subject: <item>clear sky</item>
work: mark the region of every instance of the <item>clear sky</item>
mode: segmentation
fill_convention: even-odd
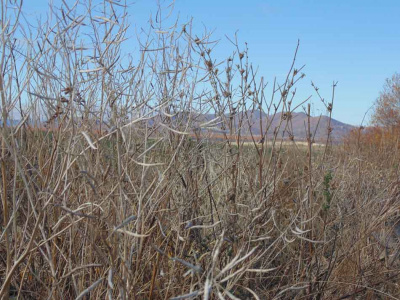
[[[306,77],[299,87],[299,100],[313,94],[314,113],[324,112],[311,87],[311,80],[315,82],[324,97],[330,98],[332,81],[338,81],[333,116],[337,120],[358,126],[365,114],[378,96],[386,78],[396,72],[400,72],[400,0],[347,0],[326,1],[310,0],[241,0],[175,0],[174,16],[179,16],[182,23],[193,17],[195,28],[201,34],[205,26],[214,32],[213,37],[221,40],[215,54],[225,58],[234,50],[224,35],[232,37],[238,31],[239,43],[248,42],[250,59],[255,66],[259,66],[259,73],[272,83],[275,76],[280,77],[289,69],[298,38],[300,41],[300,49],[298,55],[298,66],[305,64]],[[150,13],[156,14],[157,0],[136,0],[129,8],[132,25],[147,27],[147,22]],[[25,10],[46,11],[47,0],[25,0]],[[171,1],[163,1],[163,7]]]

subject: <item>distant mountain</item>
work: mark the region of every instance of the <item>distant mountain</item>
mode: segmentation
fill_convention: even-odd
[[[263,113],[246,111],[248,112],[245,112],[237,114],[231,118],[227,114],[219,119],[223,118],[228,122],[232,120],[233,127],[236,131],[240,127],[242,136],[250,135],[250,131],[253,135],[260,136],[268,128],[268,137],[272,138],[276,129],[278,132],[278,138],[288,139],[291,135],[297,140],[306,140],[307,136],[308,118],[304,112],[292,112],[290,115],[286,114],[278,113],[274,116]],[[321,115],[323,116],[315,116],[310,118],[310,124],[311,132],[315,141],[320,141],[325,139],[328,131],[329,117]],[[346,124],[334,119],[331,119],[330,124],[332,138],[338,141],[354,128],[352,125]],[[193,118],[198,124],[213,120],[218,117],[214,114],[200,114]],[[221,124],[213,127],[221,129]],[[243,120],[240,126],[240,118]],[[260,124],[262,124],[262,131],[260,128]]]
[[[20,120],[7,119],[7,126],[17,126],[19,124]],[[3,122],[0,118],[0,126],[3,126]]]
[[[237,132],[240,126],[242,136],[250,136],[250,132],[255,136],[260,136],[268,129],[268,138],[272,138],[276,130],[279,138],[288,139],[292,136],[297,140],[306,140],[307,136],[308,116],[303,112],[293,112],[289,115],[276,112],[275,116],[257,112],[246,111],[240,112],[231,117],[228,115],[224,115],[218,118],[216,114],[208,114],[181,112],[176,114],[172,117],[167,117],[162,114],[155,117],[147,121],[150,126],[160,123],[167,123],[167,119],[177,124],[184,125],[189,121],[192,122],[194,128],[201,126],[202,130],[210,130],[217,134],[228,131],[226,127],[231,121],[233,131]],[[325,116],[316,116],[310,118],[310,122],[311,132],[315,141],[323,141],[327,136],[329,117]],[[334,140],[339,141],[355,127],[351,125],[343,123],[332,118],[330,125],[332,130],[331,135]],[[21,120],[7,120],[7,126],[17,126]],[[222,124],[225,124],[225,130],[222,130]],[[0,127],[3,123],[0,119]],[[259,127],[262,126],[262,131]]]
[[[305,140],[307,138],[308,124],[308,116],[303,112],[297,112],[299,113],[292,112],[290,116],[277,113],[274,118],[263,115],[264,122],[269,121],[271,125],[271,132],[273,133],[274,128],[279,126],[281,124],[278,136],[288,137],[292,134],[295,139]],[[325,115],[310,117],[310,126],[312,135],[315,140],[323,140],[327,136],[329,121],[329,117]],[[334,119],[330,119],[331,136],[335,139],[340,139],[350,131],[354,127]],[[252,130],[253,134],[256,132],[260,133],[259,127],[258,130]],[[255,124],[259,124],[259,117]]]

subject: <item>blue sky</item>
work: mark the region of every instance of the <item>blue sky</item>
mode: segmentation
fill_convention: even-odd
[[[334,118],[353,125],[359,125],[365,114],[377,98],[386,78],[396,72],[400,72],[400,1],[396,0],[374,1],[370,0],[328,1],[306,0],[276,0],[272,1],[250,0],[243,1],[229,0],[176,0],[173,17],[179,16],[182,23],[193,17],[195,32],[202,33],[205,25],[209,30],[214,30],[213,38],[221,39],[214,55],[226,58],[234,49],[224,36],[233,37],[237,30],[240,43],[248,42],[250,59],[255,66],[259,66],[259,74],[272,83],[275,75],[279,79],[289,69],[298,38],[300,41],[297,66],[305,65],[306,77],[298,88],[298,102],[312,94],[314,114],[325,113],[310,85],[311,80],[319,87],[323,97],[330,98],[332,81],[338,81],[333,114]],[[157,0],[136,0],[129,8],[132,25],[147,27],[150,13],[156,14]],[[46,12],[47,0],[26,1],[25,11]],[[164,1],[162,6],[167,6],[171,1]]]

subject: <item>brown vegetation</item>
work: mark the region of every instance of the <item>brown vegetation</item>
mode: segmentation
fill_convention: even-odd
[[[362,143],[359,135],[340,146],[331,143],[331,121],[326,122],[324,145],[315,148],[309,103],[306,107],[306,145],[297,145],[295,136],[289,136],[290,146],[285,145],[280,133],[292,127],[291,118],[293,111],[304,103],[295,98],[295,86],[304,76],[296,65],[296,55],[283,83],[273,82],[270,98],[264,78],[259,79],[248,59],[248,51],[234,42],[234,53],[220,63],[212,58],[214,44],[207,33],[201,36],[194,35],[190,22],[182,27],[161,18],[154,21],[149,31],[137,33],[141,39],[139,50],[133,57],[124,56],[122,49],[128,27],[125,8],[120,2],[106,0],[101,6],[87,7],[84,1],[69,7],[65,4],[52,10],[53,19],[35,27],[25,23],[17,9],[2,5],[0,95],[2,103],[1,156],[0,298],[27,299],[386,299],[400,297],[398,247],[400,194],[398,176],[398,147],[388,147],[373,151]],[[260,134],[243,137],[240,129],[246,124],[257,127]],[[194,112],[205,114],[211,112],[216,116],[214,120],[197,122]],[[21,121],[15,126],[6,126],[14,114],[21,114]],[[331,99],[325,103],[330,121],[336,83]],[[207,132],[219,129],[220,141],[210,139]],[[23,28],[25,36],[20,44],[12,37]],[[252,124],[253,116],[262,114],[272,118],[258,118],[259,124]],[[51,130],[34,130],[45,121]],[[273,117],[279,113],[282,118],[272,126]]]
[[[395,73],[391,78],[386,79],[383,89],[375,103],[375,107],[373,117],[373,123],[387,128],[400,126],[400,74]]]

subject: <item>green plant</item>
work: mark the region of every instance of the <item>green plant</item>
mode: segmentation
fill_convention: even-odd
[[[331,187],[331,180],[333,179],[332,172],[329,170],[325,175],[322,183],[323,185],[323,194],[324,198],[323,209],[326,211],[330,209],[331,205],[332,196]]]

